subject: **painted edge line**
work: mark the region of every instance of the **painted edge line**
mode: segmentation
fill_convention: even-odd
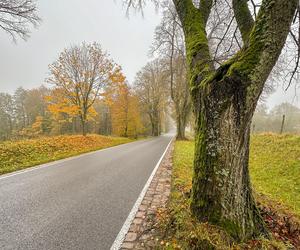
[[[119,250],[126,236],[138,210],[151,183],[158,169],[168,150],[170,146],[174,139],[174,137],[172,137],[165,150],[155,167],[145,185],[134,205],[130,212],[121,229],[111,247],[110,250]]]
[[[27,168],[2,175],[0,175],[0,180],[6,179],[11,177],[19,175],[25,173],[31,172],[35,170],[40,170],[54,165],[63,163],[69,161],[77,159],[90,155],[95,154],[99,152],[108,150],[112,149],[126,145],[137,142],[151,140],[152,138],[149,139],[139,140],[127,143],[125,143],[109,147],[93,151],[84,153],[82,154],[69,157],[42,164],[37,165],[32,167]]]

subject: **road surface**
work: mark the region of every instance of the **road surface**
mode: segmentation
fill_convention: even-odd
[[[50,166],[46,165],[20,173],[0,176],[0,249],[42,250],[47,249],[85,249],[89,250],[96,249],[110,249],[111,246],[155,166],[161,157],[172,137],[167,135],[156,138],[139,141],[111,148],[74,158],[57,162]]]

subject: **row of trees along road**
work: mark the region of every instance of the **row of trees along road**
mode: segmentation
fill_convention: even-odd
[[[152,136],[157,136],[161,134],[162,128],[162,122],[166,117],[168,113],[167,106],[168,108],[168,96],[167,75],[164,69],[165,65],[163,61],[157,59],[148,63],[137,75],[134,88],[141,101],[144,111],[148,116],[151,126]]]
[[[293,63],[281,65],[282,72],[287,72],[290,79],[289,84],[294,80],[298,72],[300,50],[299,25],[299,0],[282,0],[242,1],[238,0],[224,1],[203,0],[199,1],[185,0],[173,0],[174,7],[184,34],[189,86],[196,123],[195,140],[194,173],[191,200],[191,210],[194,216],[201,221],[208,222],[221,226],[238,241],[256,238],[262,235],[269,237],[268,232],[253,198],[248,167],[249,155],[249,146],[251,122],[256,106],[267,84],[267,80],[279,78],[281,70],[276,71],[275,65],[278,61],[286,59]],[[141,8],[144,1],[136,0],[126,1],[129,6]],[[279,57],[283,50],[285,55]]]
[[[108,135],[112,134],[122,136],[136,137],[140,135],[158,135],[170,126],[165,103],[159,100],[159,105],[165,105],[162,111],[157,114],[153,112],[140,112],[141,106],[145,103],[137,95],[138,90],[132,89],[127,82],[121,71],[120,67],[116,65],[100,47],[97,43],[92,44],[84,44],[66,49],[61,53],[57,61],[50,65],[50,76],[47,81],[52,84],[52,88],[41,87],[36,89],[28,90],[20,88],[12,95],[5,93],[0,93],[0,115],[1,119],[0,140],[5,140],[13,138],[30,137],[41,135],[75,133],[81,131],[83,135],[90,132]],[[32,0],[0,0],[0,28],[8,33],[15,42],[18,37],[26,40],[30,33],[30,26],[36,26],[41,22],[36,12],[36,3]]]
[[[174,113],[173,117],[176,122],[177,132],[177,139],[185,139],[185,133],[186,127],[191,116],[191,100],[189,92],[189,87],[187,73],[187,66],[185,53],[184,36],[180,22],[174,8],[168,4],[164,4],[163,18],[160,25],[157,26],[155,33],[154,41],[151,48],[151,55],[159,57],[165,66],[161,68],[166,76],[165,80],[168,85],[168,92],[171,99]]]
[[[25,137],[32,137],[40,135],[70,133],[75,134],[80,131],[84,136],[89,132],[111,135],[115,135],[129,137],[136,137],[140,135],[147,135],[153,131],[148,131],[149,123],[145,116],[140,111],[143,104],[137,94],[137,91],[131,88],[127,82],[120,67],[113,62],[97,43],[91,44],[84,43],[79,46],[73,46],[63,51],[55,62],[49,66],[50,74],[48,81],[52,86],[51,88],[41,87],[37,89],[25,90],[21,88],[17,89],[14,95],[0,93],[0,112],[1,120],[0,139],[7,139]]]

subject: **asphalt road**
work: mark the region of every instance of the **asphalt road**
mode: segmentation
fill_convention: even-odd
[[[0,176],[0,249],[42,250],[47,249],[109,249],[121,228],[151,173],[171,140],[171,136],[162,136],[157,138],[135,142],[107,149],[75,158],[57,162],[51,166],[45,165],[23,173]]]

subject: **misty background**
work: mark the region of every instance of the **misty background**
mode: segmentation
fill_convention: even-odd
[[[31,36],[28,41],[18,40],[17,44],[13,43],[10,37],[0,30],[0,92],[4,92],[13,93],[20,85],[26,89],[37,87],[43,84],[50,86],[45,83],[45,79],[48,75],[48,65],[52,63],[63,49],[74,44],[80,44],[82,41],[91,42],[95,41],[101,44],[103,49],[108,51],[111,56],[117,63],[121,65],[129,83],[132,83],[138,70],[150,60],[148,56],[149,48],[153,40],[155,27],[159,24],[161,17],[155,6],[149,3],[145,8],[143,17],[140,13],[131,12],[129,18],[126,14],[126,8],[120,0],[112,1],[102,0],[53,0],[49,1],[43,0],[38,0],[38,13],[43,20],[38,28],[32,30]],[[268,97],[266,101],[268,110],[281,103],[288,102],[300,108],[300,106],[297,89],[299,86],[292,85],[286,92],[283,86],[277,86],[277,91]]]

